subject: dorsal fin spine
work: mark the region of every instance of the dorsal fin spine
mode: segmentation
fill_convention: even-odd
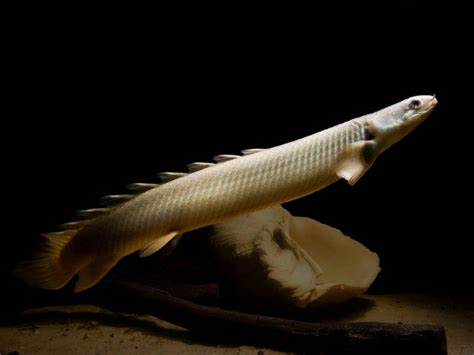
[[[215,165],[215,163],[196,162],[195,162],[187,165],[188,170],[191,172],[193,172],[205,169],[211,167]]]
[[[213,160],[217,162],[218,163],[222,163],[231,160],[236,159],[242,157],[238,155],[225,154],[221,154],[213,157]]]
[[[82,220],[80,221],[74,221],[65,223],[60,225],[59,228],[66,230],[74,230],[82,228],[91,221],[89,220]]]
[[[163,173],[159,173],[158,176],[161,180],[163,182],[168,182],[178,178],[183,177],[187,175],[187,173],[173,172],[161,172]]]
[[[127,184],[127,189],[136,193],[139,193],[147,191],[160,186],[160,184],[152,183],[132,183],[128,185]]]
[[[246,149],[241,151],[241,152],[244,156],[254,154],[265,150],[267,149],[259,148],[253,148],[251,149]]]
[[[86,219],[93,218],[97,217],[110,211],[110,208],[92,208],[94,209],[89,209],[77,211],[76,214],[77,215]]]
[[[124,202],[128,201],[135,197],[134,195],[128,194],[119,194],[117,195],[108,195],[101,198],[101,204],[106,206],[113,205]]]

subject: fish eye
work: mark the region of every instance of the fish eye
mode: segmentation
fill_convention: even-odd
[[[417,99],[412,100],[409,104],[409,109],[414,110],[416,110],[420,108],[421,106],[421,101]]]

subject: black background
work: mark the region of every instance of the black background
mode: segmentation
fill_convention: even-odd
[[[217,153],[237,153],[243,148],[269,147],[300,138],[354,117],[374,111],[416,94],[436,94],[440,103],[429,120],[381,157],[354,189],[341,181],[318,193],[286,205],[295,214],[310,216],[339,228],[380,254],[383,270],[373,288],[373,292],[424,291],[472,291],[471,173],[472,161],[469,124],[472,119],[472,61],[469,52],[472,45],[463,13],[468,11],[453,3],[440,5],[427,1],[399,1],[386,4],[280,5],[273,3],[261,7],[184,5],[176,8],[81,8],[21,9],[6,31],[9,49],[3,52],[10,64],[3,69],[12,80],[8,81],[3,126],[3,151],[6,203],[5,224],[10,227],[3,236],[2,261],[6,269],[31,248],[41,232],[54,230],[55,226],[71,219],[73,211],[96,206],[100,195],[123,192],[127,182],[153,181],[159,171],[183,171],[187,162],[208,161]]]

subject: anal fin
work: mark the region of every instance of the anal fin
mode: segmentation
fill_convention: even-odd
[[[369,141],[361,141],[353,144],[347,151],[339,164],[336,172],[339,177],[345,179],[351,186],[355,185],[371,166],[376,158],[375,154],[374,143]]]
[[[116,264],[119,260],[112,258],[98,258],[90,263],[79,271],[79,278],[74,288],[74,292],[77,293],[89,288],[93,286],[99,282]]]
[[[140,252],[139,256],[142,257],[147,257],[157,252],[158,251],[174,238],[180,234],[179,232],[175,231],[174,231],[162,236],[161,236],[145,247],[140,250]]]

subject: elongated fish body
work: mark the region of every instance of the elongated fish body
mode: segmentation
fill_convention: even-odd
[[[35,260],[20,265],[18,274],[34,286],[56,289],[62,287],[78,272],[80,277],[76,287],[76,292],[90,287],[100,280],[122,257],[141,249],[145,257],[158,250],[177,235],[202,227],[223,222],[232,218],[296,199],[322,189],[342,178],[353,184],[365,173],[379,154],[406,135],[425,119],[437,102],[433,96],[419,96],[401,102],[373,114],[357,118],[323,131],[295,141],[265,150],[252,150],[242,157],[218,156],[216,164],[194,163],[201,169],[188,174],[163,174],[167,178],[179,177],[158,186],[141,184],[135,184],[135,188],[148,190],[140,194],[124,197],[127,201],[115,207],[98,211],[98,216],[82,222],[69,224],[65,232],[47,236],[47,241]]]
[[[365,139],[368,133],[363,123],[356,119],[335,127],[293,142],[221,163],[174,180],[142,194],[86,227],[77,237],[77,242],[81,243],[90,238],[107,244],[107,248],[115,252],[127,254],[143,247],[143,243],[150,243],[158,236],[174,231],[182,233],[205,226],[215,224],[227,219],[299,198],[323,188],[339,179],[336,169],[339,161],[343,158],[348,146]],[[108,238],[96,238],[105,232]],[[115,240],[112,245],[108,245],[111,238]]]

